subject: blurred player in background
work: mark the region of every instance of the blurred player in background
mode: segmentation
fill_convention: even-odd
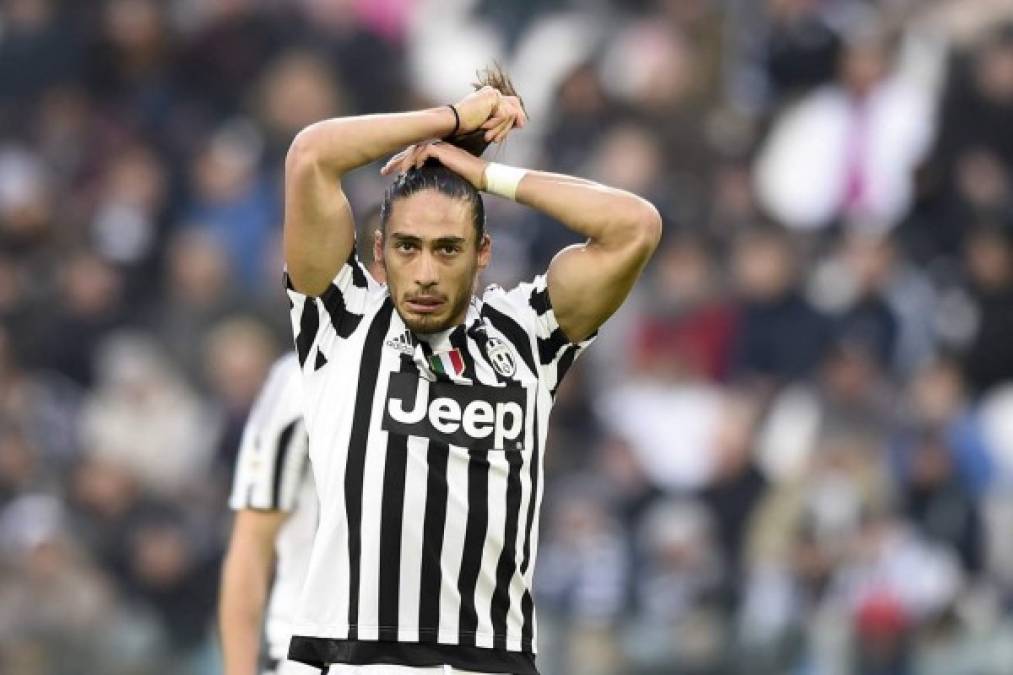
[[[230,501],[236,515],[221,582],[219,621],[226,675],[283,675],[318,672],[306,666],[285,660],[290,636],[289,626],[304,579],[318,514],[317,499],[308,460],[306,430],[302,421],[299,370],[295,354],[290,352],[276,361],[252,409],[242,437]],[[266,640],[266,666],[260,667],[262,629]]]

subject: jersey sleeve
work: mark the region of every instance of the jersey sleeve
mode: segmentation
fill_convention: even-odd
[[[294,509],[304,473],[308,470],[308,438],[301,414],[300,388],[300,373],[294,354],[290,353],[276,363],[252,408],[243,431],[229,502],[233,510],[247,509],[289,511]]]
[[[527,334],[532,350],[531,356],[540,379],[554,397],[561,382],[576,359],[596,338],[597,332],[578,343],[571,342],[559,326],[548,293],[546,274],[542,274],[527,282],[523,282],[508,291],[493,286],[483,299],[502,309],[504,313],[518,322]]]
[[[286,271],[284,279],[287,294],[289,299],[291,319],[299,365],[303,368],[316,349],[315,359],[322,358],[321,346],[327,344],[328,350],[332,343],[348,340],[363,323],[364,316],[379,305],[384,295],[384,286],[375,281],[362,264],[354,249],[328,287],[321,295],[314,297],[304,295],[295,289]]]

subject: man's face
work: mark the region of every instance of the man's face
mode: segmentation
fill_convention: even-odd
[[[478,272],[487,266],[492,251],[488,236],[479,241],[472,219],[471,206],[465,201],[448,197],[435,190],[426,190],[394,201],[385,234],[378,232],[375,243],[375,257],[383,264],[390,293],[399,314],[410,329],[418,333],[434,333],[464,322]]]

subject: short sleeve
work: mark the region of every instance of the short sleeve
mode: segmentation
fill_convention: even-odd
[[[286,271],[284,281],[290,305],[291,319],[299,365],[304,366],[314,347],[324,340],[348,340],[363,323],[364,315],[377,307],[385,293],[385,287],[374,280],[363,265],[354,249],[348,259],[342,266],[329,286],[320,296],[314,297],[304,295],[295,289]]]
[[[541,380],[554,397],[561,382],[576,359],[596,338],[597,332],[579,343],[571,342],[559,326],[549,296],[546,277],[543,273],[529,282],[522,282],[508,292],[492,286],[483,299],[503,308],[504,313],[520,322],[523,329],[529,334],[533,350],[532,355]]]
[[[294,509],[304,474],[308,467],[308,438],[301,414],[300,385],[301,374],[294,354],[289,353],[275,364],[253,406],[244,428],[234,476],[229,504],[233,510],[249,509],[290,511]]]

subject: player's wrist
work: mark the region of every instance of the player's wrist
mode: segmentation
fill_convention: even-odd
[[[446,117],[448,113],[450,117],[450,128],[441,134],[439,138],[448,139],[452,138],[458,134],[461,128],[461,118],[458,110],[455,104],[446,104],[441,109]]]
[[[515,201],[518,187],[524,176],[529,172],[525,169],[489,161],[484,168],[482,180],[482,191]]]
[[[456,108],[451,105],[442,105],[442,106],[428,109],[428,114],[432,117],[434,127],[427,138],[445,139],[459,132],[460,126]]]

